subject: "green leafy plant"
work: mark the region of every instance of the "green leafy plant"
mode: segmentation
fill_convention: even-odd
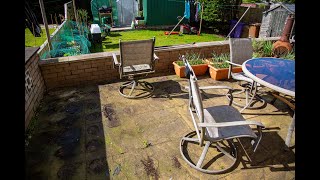
[[[273,57],[273,45],[272,41],[264,41],[266,40],[259,41],[253,40],[252,43],[254,53],[253,51],[253,57]]]
[[[188,61],[190,65],[195,65],[204,64],[206,63],[202,60],[204,59],[202,58],[200,53],[196,53],[192,52],[191,53],[187,53],[186,52],[185,57]],[[177,65],[178,64],[180,66],[184,66],[184,65],[183,61],[175,61]]]
[[[294,51],[290,51],[290,52],[283,54],[285,55],[280,56],[280,58],[284,59],[295,60],[295,52]]]
[[[214,52],[213,51],[212,56],[211,62],[214,67],[219,69],[224,68],[228,68],[229,66],[229,65],[226,61],[230,60],[230,55],[229,53],[225,53],[217,54]]]

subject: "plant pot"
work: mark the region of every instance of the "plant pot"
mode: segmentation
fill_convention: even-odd
[[[191,65],[191,66],[193,69],[196,76],[200,76],[205,74],[208,68],[208,64],[200,64],[198,65]],[[173,62],[175,73],[181,78],[185,77],[185,66],[180,66],[174,62]]]
[[[212,79],[217,80],[223,80],[228,79],[228,74],[229,68],[225,68],[219,69],[215,68],[214,66],[209,64],[208,66],[209,68],[209,73]],[[240,67],[233,67],[232,72],[237,73],[242,72],[242,68]]]

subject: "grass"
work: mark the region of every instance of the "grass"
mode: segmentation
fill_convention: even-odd
[[[44,43],[47,38],[46,39],[45,29],[42,29],[41,37],[34,37],[31,31],[27,28],[25,30],[25,47],[36,47],[40,46]],[[55,28],[49,28],[49,33],[52,34],[55,30]]]
[[[118,50],[119,48],[119,39],[126,41],[136,40],[149,39],[155,36],[156,39],[155,46],[168,46],[182,44],[188,44],[196,42],[202,42],[217,41],[224,40],[224,38],[220,36],[213,34],[201,33],[201,35],[200,36],[196,35],[192,35],[184,34],[180,36],[178,35],[169,35],[171,36],[164,35],[164,31],[162,30],[130,30],[132,31],[112,32],[111,31],[110,36],[107,36],[102,42],[102,47],[100,46],[92,47],[91,52],[114,51]]]

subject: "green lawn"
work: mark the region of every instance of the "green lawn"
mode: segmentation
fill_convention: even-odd
[[[45,29],[42,29],[42,32],[41,37],[34,37],[30,30],[27,27],[25,30],[25,47],[35,47],[40,46],[44,43],[47,38],[46,39]],[[55,31],[55,28],[49,28],[50,35],[51,34]]]
[[[182,44],[188,44],[196,42],[200,42],[217,41],[224,40],[224,38],[220,36],[213,34],[209,34],[203,33],[202,32],[200,36],[196,35],[190,35],[184,34],[180,36],[178,35],[171,35],[169,36],[165,35],[163,30],[131,30],[133,31],[111,32],[110,35],[105,38],[102,43],[102,47],[97,47],[99,46],[93,47],[91,48],[91,52],[114,51],[119,49],[119,39],[122,39],[123,41],[136,40],[149,39],[155,36],[156,39],[155,46],[166,46]]]

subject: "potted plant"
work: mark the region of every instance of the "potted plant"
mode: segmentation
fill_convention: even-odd
[[[185,57],[188,61],[189,63],[192,67],[194,71],[196,76],[200,76],[205,74],[208,68],[208,64],[202,59],[204,58],[200,58],[200,54],[196,53],[186,53]],[[181,78],[185,77],[185,66],[182,60],[178,60],[173,62],[175,73]]]
[[[226,53],[219,54],[219,55],[214,52],[212,53],[212,57],[213,58],[205,60],[208,62],[209,72],[212,79],[217,80],[223,80],[228,78],[229,65],[226,61],[230,59],[230,54]],[[242,72],[242,68],[240,67],[233,67],[232,72],[236,73],[241,72]]]

